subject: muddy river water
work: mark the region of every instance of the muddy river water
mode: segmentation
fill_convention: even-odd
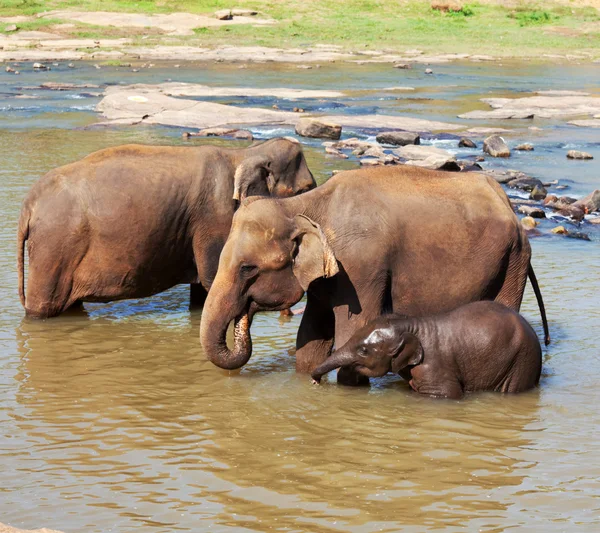
[[[206,361],[197,337],[202,312],[188,312],[188,289],[182,285],[148,300],[86,305],[86,314],[38,322],[25,319],[18,299],[15,263],[16,225],[21,201],[29,188],[45,171],[104,147],[130,142],[182,144],[181,130],[173,128],[86,129],[96,118],[93,109],[99,98],[90,90],[55,92],[19,88],[51,80],[94,83],[192,81],[216,85],[352,89],[347,99],[303,102],[305,109],[359,113],[386,112],[453,121],[459,112],[486,108],[477,98],[511,95],[538,89],[598,90],[600,66],[448,65],[434,67],[434,76],[380,66],[332,66],[308,71],[282,66],[185,66],[177,70],[166,65],[132,74],[128,69],[82,64],[71,70],[64,65],[42,74],[23,64],[21,77],[0,73],[0,429],[0,521],[23,528],[48,527],[70,532],[188,531],[247,532],[505,531],[590,532],[600,531],[600,230],[587,223],[590,242],[548,234],[555,221],[542,222],[543,235],[532,238],[533,262],[547,306],[553,342],[545,351],[540,389],[516,396],[481,394],[458,401],[436,401],[415,396],[400,378],[374,379],[369,389],[343,388],[331,380],[316,388],[293,368],[294,341],[300,318],[282,319],[276,314],[260,314],[253,325],[254,357],[238,374],[221,371]],[[542,179],[570,185],[567,193],[579,197],[600,186],[600,132],[567,126],[562,121],[538,120],[493,124],[517,129],[511,140],[534,142],[537,150],[486,166],[517,168]],[[333,168],[353,168],[357,163],[328,158],[317,141],[306,144],[308,163],[321,183]],[[541,322],[532,292],[528,287],[522,311],[541,335]],[[597,158],[590,162],[568,162],[564,154],[570,147],[589,151]],[[220,98],[220,102],[271,107],[273,99]],[[411,85],[415,91],[390,98],[377,90],[396,85]],[[253,127],[259,138],[290,131]],[[456,140],[426,141],[454,149]],[[37,99],[16,99],[15,94],[30,94]],[[299,103],[280,101],[282,110]]]

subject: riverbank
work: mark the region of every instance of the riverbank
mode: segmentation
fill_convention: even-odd
[[[55,10],[61,5],[49,0],[41,0],[25,7],[9,3],[0,7],[0,59],[21,61],[74,60],[110,60],[115,61],[146,60],[247,61],[292,62],[310,65],[334,61],[395,63],[402,66],[414,63],[432,64],[457,60],[489,61],[513,58],[587,63],[600,60],[600,13],[596,2],[544,2],[543,7],[537,3],[487,1],[474,3],[442,2],[441,9],[433,9],[430,2],[403,1],[396,3],[374,2],[324,2],[288,0],[274,3],[239,1],[237,10],[224,1],[142,2],[128,3],[108,1],[101,4],[93,0],[80,1],[76,10]]]

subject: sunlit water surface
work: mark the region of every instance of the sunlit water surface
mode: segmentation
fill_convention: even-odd
[[[163,66],[134,75],[126,69],[81,67],[36,74],[24,66],[21,79],[1,73],[0,162],[0,291],[4,308],[0,318],[0,521],[27,528],[47,526],[69,532],[186,531],[384,532],[461,531],[600,531],[600,392],[599,307],[600,251],[598,230],[585,223],[591,242],[555,236],[532,237],[534,264],[547,306],[553,341],[545,351],[541,388],[518,396],[482,394],[459,401],[434,401],[414,395],[400,378],[375,379],[369,389],[344,389],[331,380],[318,388],[293,370],[293,347],[300,318],[282,319],[275,314],[259,315],[253,326],[255,355],[241,373],[225,373],[206,361],[197,338],[201,313],[187,311],[187,287],[180,286],[148,300],[86,305],[86,314],[45,321],[25,320],[18,298],[15,265],[16,225],[21,201],[32,183],[50,169],[107,146],[130,142],[182,144],[178,128],[80,129],[93,121],[97,95],[82,96],[83,90],[59,93],[18,88],[47,80],[104,83],[173,80],[232,85],[353,89],[354,97],[304,105],[329,112],[394,113],[454,121],[457,113],[484,106],[476,98],[541,89],[594,89],[600,68],[557,67],[460,65],[435,66],[436,76],[372,66],[336,66],[308,71],[270,65],[242,70],[232,66],[170,68]],[[490,165],[521,169],[541,178],[571,185],[567,193],[580,196],[600,186],[598,133],[550,121],[534,121],[543,132],[527,131],[532,122],[516,122],[515,142],[534,141],[537,151]],[[321,183],[333,168],[354,168],[355,162],[327,158],[316,141],[306,147],[309,164]],[[370,90],[397,85],[414,85],[416,94],[391,100]],[[529,288],[521,311],[541,333],[538,308]],[[595,162],[567,162],[564,153],[571,146],[595,153]],[[262,137],[289,130],[258,129],[253,132]],[[454,150],[457,141],[428,140]],[[27,92],[40,98],[20,100],[13,95]],[[270,99],[258,99],[250,104],[271,107]],[[232,98],[228,101],[247,106],[246,99]],[[546,231],[557,222],[547,221],[541,226]],[[281,101],[280,108],[299,104]]]

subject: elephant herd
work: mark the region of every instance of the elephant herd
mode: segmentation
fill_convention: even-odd
[[[28,317],[50,318],[80,304],[150,296],[182,283],[190,284],[190,305],[204,305],[199,336],[207,357],[220,368],[235,369],[247,364],[252,354],[251,324],[256,312],[286,310],[306,295],[307,301],[297,336],[296,369],[319,381],[323,373],[338,367],[338,382],[355,385],[391,370],[409,379],[414,390],[435,396],[458,397],[475,389],[514,392],[535,386],[539,378],[542,354],[535,334],[518,313],[528,276],[538,299],[547,344],[550,340],[542,299],[530,261],[532,249],[503,189],[492,178],[476,173],[446,173],[410,166],[364,168],[339,173],[318,188],[298,142],[289,138],[275,138],[240,150],[212,146],[182,147],[128,145],[97,151],[77,162],[50,171],[33,186],[23,203],[18,226],[19,297]],[[227,346],[226,332],[233,321],[233,348]],[[493,383],[481,376],[492,371],[491,362],[498,367]],[[25,247],[28,255],[28,276],[25,284]],[[334,345],[341,348],[332,357]]]

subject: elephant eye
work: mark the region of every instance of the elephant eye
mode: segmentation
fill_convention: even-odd
[[[240,272],[242,276],[248,277],[256,273],[258,269],[258,267],[254,265],[251,265],[245,264],[240,267]]]
[[[361,346],[357,351],[358,355],[363,357],[367,355],[367,349],[363,346]]]

